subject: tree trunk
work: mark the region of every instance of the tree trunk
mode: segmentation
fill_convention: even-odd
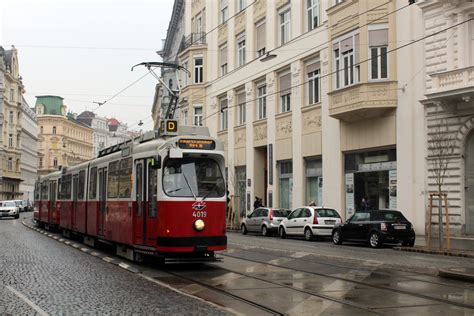
[[[443,216],[442,199],[441,190],[439,190],[438,195],[439,208],[438,217],[438,221],[439,225],[438,230],[439,246],[439,250],[442,250],[443,248]]]

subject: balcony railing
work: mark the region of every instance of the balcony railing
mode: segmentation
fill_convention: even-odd
[[[429,90],[428,94],[433,94],[450,92],[452,91],[453,93],[457,90],[466,88],[474,86],[474,65],[469,67],[463,68],[444,72],[436,73],[430,75],[432,79],[432,86]]]
[[[206,33],[201,32],[199,33],[192,33],[186,36],[184,36],[180,47],[180,51],[182,51],[192,46],[197,45],[201,45],[206,44]]]

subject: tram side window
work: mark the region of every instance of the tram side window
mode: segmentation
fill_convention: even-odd
[[[59,201],[60,200],[62,199],[61,194],[61,179],[58,179],[57,192],[57,196]]]
[[[48,200],[48,186],[47,182],[45,182],[41,184],[41,200]]]
[[[89,198],[91,199],[95,199],[97,194],[97,167],[93,167],[92,169],[91,167],[89,182]]]
[[[107,196],[109,198],[116,198],[118,197],[119,173],[120,173],[119,166],[119,161],[114,161],[116,162],[111,162],[109,165],[108,181]]]
[[[84,199],[85,191],[85,170],[83,170],[79,172],[78,187],[78,198],[79,200],[83,200]]]
[[[61,199],[66,200],[72,199],[71,198],[72,179],[72,175],[65,175],[67,176],[63,176],[61,183]]]
[[[157,211],[157,183],[158,171],[154,168],[148,168],[149,172],[149,176],[148,195],[149,199],[148,200],[148,216],[151,217],[156,217]]]
[[[131,179],[132,169],[132,157],[128,157],[130,158],[122,159],[120,162],[119,183],[119,198],[130,198],[131,194],[131,187],[132,183]]]
[[[40,199],[40,193],[39,184],[38,181],[35,185],[35,201],[39,201]]]

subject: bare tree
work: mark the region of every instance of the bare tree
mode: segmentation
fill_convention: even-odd
[[[443,209],[442,211],[443,205],[443,188],[447,175],[449,165],[449,161],[454,152],[455,144],[455,138],[449,131],[448,125],[445,119],[437,119],[432,131],[429,135],[428,141],[429,157],[430,155],[431,166],[430,170],[433,176],[437,188],[438,202],[438,226],[439,249],[443,249]]]

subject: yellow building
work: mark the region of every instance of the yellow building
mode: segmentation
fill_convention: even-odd
[[[66,113],[66,107],[63,103],[63,98],[56,96],[51,96],[38,96],[35,107],[36,112],[38,116],[38,124],[40,128],[39,139],[39,163],[38,174],[45,174],[57,170],[59,166],[70,166],[92,158],[93,138],[93,130],[80,122],[76,121],[72,113]]]

